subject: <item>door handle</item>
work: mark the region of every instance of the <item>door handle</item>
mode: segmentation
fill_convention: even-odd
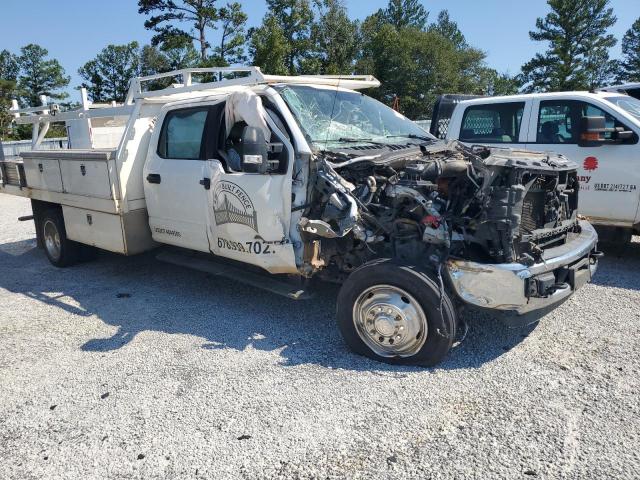
[[[161,182],[161,178],[160,174],[155,174],[151,173],[147,175],[147,179],[146,177],[148,183],[156,184],[160,184]]]
[[[209,190],[211,186],[211,183],[210,178],[203,178],[203,179],[199,181],[199,184],[203,186],[206,189],[204,190]]]

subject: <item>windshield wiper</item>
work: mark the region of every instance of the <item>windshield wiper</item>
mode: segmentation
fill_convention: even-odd
[[[387,147],[388,144],[381,142],[377,142],[372,139],[368,138],[359,138],[345,137],[341,137],[337,139],[317,140],[316,143],[365,143],[377,146],[383,147]]]
[[[399,134],[395,135],[386,135],[386,138],[403,138],[416,139],[425,141],[429,142],[433,142],[436,140],[433,138],[429,137],[425,135],[425,136],[414,134]]]

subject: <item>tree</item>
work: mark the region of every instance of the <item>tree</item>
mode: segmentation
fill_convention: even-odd
[[[493,69],[487,69],[487,84],[484,92],[483,93],[487,95],[494,96],[513,95],[518,94],[523,85],[522,75],[517,75],[513,76],[507,73],[499,73]]]
[[[310,35],[313,18],[313,13],[309,0],[267,0],[268,10],[261,28],[266,28],[268,32],[276,26],[279,28],[275,31],[266,33],[273,40],[280,36],[284,37],[285,48],[280,47],[280,53],[285,53],[285,63],[289,74],[294,75],[300,73],[303,60],[309,56],[311,45]],[[255,48],[256,43],[251,41]]]
[[[317,73],[324,74],[347,74],[352,73],[357,50],[358,38],[358,23],[350,20],[343,0],[316,0],[317,13],[316,20],[312,26],[311,39],[313,44],[314,58],[317,62]],[[307,66],[305,70],[311,70],[313,66]]]
[[[552,11],[544,18],[538,18],[536,22],[536,31],[529,32],[531,40],[549,42],[549,49],[543,54],[539,53],[522,67],[527,91],[552,91],[575,90],[594,88],[605,82],[606,78],[612,70],[613,63],[609,58],[608,50],[616,44],[616,39],[606,31],[617,21],[609,4],[609,0],[547,0]]]
[[[0,53],[0,79],[16,81],[18,76],[19,70],[18,57],[7,50],[2,50]]]
[[[289,73],[289,62],[291,46],[285,36],[284,32],[274,17],[268,15],[264,20],[262,26],[250,31],[250,45],[249,47],[253,65],[258,66],[266,73],[277,75],[285,75]]]
[[[439,14],[436,22],[429,26],[429,30],[438,33],[452,42],[457,48],[462,49],[468,46],[465,38],[455,21],[451,20],[448,10],[442,10]]]
[[[221,64],[226,65],[241,63],[246,60],[244,53],[244,48],[246,41],[246,35],[245,28],[248,17],[242,10],[241,4],[237,2],[229,3],[218,11],[221,32],[219,44],[214,50],[214,54],[219,60]]]
[[[622,40],[622,49],[623,59],[620,61],[617,76],[618,82],[640,82],[640,17],[633,24],[631,28],[626,32]]]
[[[214,28],[219,18],[217,10],[214,6],[216,0],[138,0],[139,14],[152,15],[145,21],[144,28],[157,32],[152,39],[152,45],[159,45],[177,37],[198,42],[200,49],[200,57],[203,62],[207,59],[210,44],[207,40],[207,31]],[[178,27],[175,23],[192,23],[196,33]]]
[[[389,0],[387,7],[381,11],[381,15],[387,24],[389,23],[398,29],[408,27],[412,27],[423,30],[426,28],[429,13],[420,2],[419,0]]]
[[[123,45],[108,45],[93,59],[80,68],[78,72],[85,81],[81,86],[86,87],[91,98],[95,102],[107,102],[111,101],[124,102],[128,91],[130,78],[140,75],[140,50],[139,45],[136,41]]]
[[[474,94],[485,94],[487,69],[484,63],[485,53],[473,48],[460,49],[449,39],[434,31],[425,31],[415,28],[395,28],[392,24],[379,22],[378,13],[364,20],[362,27],[362,50],[356,66],[357,73],[374,74],[381,82],[381,87],[371,91],[372,95],[388,105],[398,102],[402,114],[414,119],[429,118],[437,95],[451,92]]]
[[[40,105],[40,95],[45,95],[57,100],[62,100],[68,97],[68,94],[60,89],[64,88],[70,83],[70,77],[66,76],[63,68],[56,59],[47,59],[48,51],[39,45],[34,44],[30,44],[21,48],[20,55],[17,60],[20,71],[19,75],[17,79],[18,88],[21,93],[22,102],[31,106]]]

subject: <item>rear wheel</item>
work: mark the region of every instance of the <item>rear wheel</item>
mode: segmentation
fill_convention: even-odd
[[[340,330],[348,346],[358,353],[385,363],[431,366],[440,362],[450,349],[455,337],[456,317],[452,302],[448,295],[428,273],[414,267],[399,264],[389,260],[380,260],[363,266],[353,272],[345,282],[338,296],[337,318]]]
[[[62,215],[59,209],[49,209],[42,216],[40,226],[42,234],[43,246],[48,259],[55,267],[66,267],[72,265],[78,261],[81,253],[80,244],[72,241],[67,238]]]

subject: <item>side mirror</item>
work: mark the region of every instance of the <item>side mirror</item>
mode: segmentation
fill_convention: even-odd
[[[241,163],[242,171],[246,173],[256,173],[263,174],[268,171],[268,147],[262,130],[258,128],[250,126],[246,126],[243,130],[242,137],[242,154]]]
[[[601,116],[582,116],[581,121],[579,135],[579,146],[592,146],[603,143],[606,141],[604,134],[607,130],[605,117]]]
[[[620,128],[616,128],[616,130],[613,136],[615,140],[621,143],[634,139],[635,135],[636,134],[632,131],[628,130],[624,130],[623,128],[619,127]]]

